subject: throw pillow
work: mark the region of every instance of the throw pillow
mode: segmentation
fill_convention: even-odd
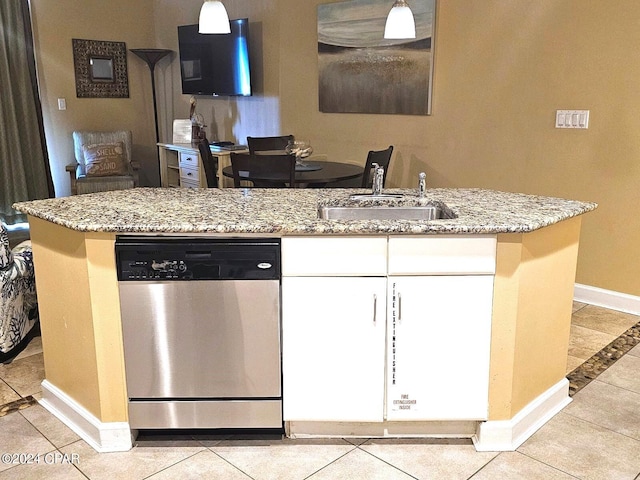
[[[85,171],[87,176],[101,176],[126,175],[128,171],[124,154],[124,147],[121,141],[116,143],[83,145],[83,151],[85,162]]]

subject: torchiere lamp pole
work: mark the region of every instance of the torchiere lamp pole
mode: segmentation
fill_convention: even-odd
[[[151,75],[152,91],[153,97],[154,117],[155,123],[156,143],[159,143],[159,134],[156,99],[155,82],[154,69],[157,62],[168,54],[172,52],[172,50],[164,49],[131,49],[129,50],[145,61],[149,67]]]

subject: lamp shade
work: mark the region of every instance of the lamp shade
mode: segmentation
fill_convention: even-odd
[[[199,22],[199,33],[204,34],[227,34],[231,32],[230,27],[228,14],[222,2],[217,0],[205,0],[200,11]]]
[[[407,3],[403,0],[396,0],[388,15],[386,22],[384,34],[384,39],[409,39],[416,38],[415,20],[412,12]]]

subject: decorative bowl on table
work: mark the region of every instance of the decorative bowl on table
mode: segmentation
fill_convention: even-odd
[[[285,150],[287,154],[295,154],[296,158],[296,163],[302,166],[302,159],[306,158],[312,154],[313,149],[308,141],[302,140],[291,140],[288,144]]]

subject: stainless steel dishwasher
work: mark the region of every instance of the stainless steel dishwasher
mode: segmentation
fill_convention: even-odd
[[[280,239],[244,239],[222,240],[197,237],[175,237],[117,236],[116,255],[123,332],[125,365],[130,428],[137,429],[198,428],[282,428],[280,304]]]

